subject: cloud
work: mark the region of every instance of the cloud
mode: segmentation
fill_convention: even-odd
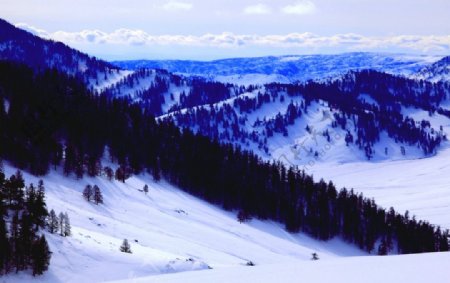
[[[291,5],[288,5],[282,8],[281,11],[286,14],[297,15],[313,14],[316,10],[316,7],[314,3],[310,1],[306,0],[304,0]]]
[[[46,38],[50,37],[50,34],[46,31],[27,24],[25,23],[17,23],[15,26],[18,28],[25,30],[37,36],[41,37]]]
[[[191,35],[152,35],[142,30],[120,29],[108,33],[100,30],[84,30],[77,32],[68,32],[64,31],[50,32],[22,23],[15,25],[39,36],[63,42],[67,44],[91,44],[142,46],[189,46],[229,48],[251,47],[265,47],[277,49],[284,48],[293,48],[318,52],[331,49],[338,51],[382,51],[399,50],[411,52],[438,53],[450,53],[450,35],[401,35],[373,37],[350,33],[327,36],[322,36],[311,33],[295,33],[275,35],[237,34],[228,32],[217,34]]]
[[[171,11],[187,11],[192,9],[193,5],[192,3],[175,1],[170,1],[165,4],[161,6],[164,10]]]
[[[255,5],[248,6],[244,9],[244,13],[247,14],[261,15],[270,14],[271,12],[271,8],[268,6],[264,4],[257,4]]]

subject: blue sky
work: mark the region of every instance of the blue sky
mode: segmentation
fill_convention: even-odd
[[[363,51],[450,54],[450,0],[281,0],[277,1],[251,0],[156,0],[152,1],[138,0],[79,0],[75,1],[57,0],[0,0],[0,17],[41,36],[62,41],[74,47],[106,59],[214,59],[218,58],[291,54],[334,53]]]

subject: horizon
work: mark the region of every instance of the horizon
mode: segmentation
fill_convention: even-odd
[[[61,41],[76,49],[109,61],[122,60],[193,60],[208,61],[221,59],[276,56],[287,55],[339,54],[353,52],[362,52],[441,55],[450,54],[450,29],[446,11],[450,11],[450,2],[443,0],[430,1],[420,0],[407,1],[403,0],[366,0],[362,1],[344,0],[334,3],[323,0],[282,0],[278,1],[260,0],[245,0],[240,2],[195,0],[133,0],[125,7],[118,1],[99,0],[92,3],[86,0],[76,2],[51,0],[32,2],[21,0],[3,0],[4,4],[0,16],[16,26],[28,30],[41,37]]]

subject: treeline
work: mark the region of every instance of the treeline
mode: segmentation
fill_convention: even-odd
[[[35,174],[46,174],[51,166],[63,166],[65,174],[80,177],[86,174],[97,175],[107,171],[112,179],[113,172],[102,167],[101,160],[106,157],[119,164],[116,176],[125,181],[133,173],[149,172],[158,180],[162,178],[188,192],[228,210],[238,210],[250,217],[277,221],[285,224],[287,230],[294,232],[304,232],[316,238],[326,240],[339,236],[367,251],[382,254],[391,252],[408,253],[440,251],[448,250],[448,232],[423,221],[380,208],[373,201],[346,189],[338,191],[332,183],[314,182],[312,177],[295,168],[287,168],[279,163],[264,162],[256,155],[231,145],[223,145],[199,134],[194,134],[188,129],[181,131],[169,121],[158,122],[138,105],[107,97],[91,95],[78,81],[53,71],[34,74],[26,67],[4,62],[0,64],[1,105],[9,105],[0,112],[1,127],[0,156],[17,166],[31,171]],[[24,131],[24,125],[33,129],[41,129],[40,135],[33,135],[34,131]]]
[[[26,188],[22,175],[19,171],[7,179],[1,169],[0,171],[0,275],[30,269],[32,270],[33,275],[41,275],[47,270],[50,262],[51,253],[44,235],[40,232],[46,225],[47,211],[45,201],[45,189],[42,181],[35,187],[32,183]]]

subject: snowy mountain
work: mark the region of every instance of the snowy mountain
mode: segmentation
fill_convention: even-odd
[[[174,60],[163,61],[147,60],[121,61],[111,62],[115,65],[125,69],[153,68],[164,69],[179,74],[202,76],[209,79],[224,82],[231,82],[237,84],[263,84],[273,82],[287,83],[299,81],[313,80],[337,76],[346,73],[351,70],[371,69],[394,74],[410,75],[420,70],[424,67],[439,60],[442,56],[377,53],[347,53],[336,55],[308,55],[228,59],[209,61],[190,61]]]
[[[121,70],[107,62],[88,55],[59,42],[43,39],[27,31],[18,28],[4,20],[0,18],[0,60],[6,60],[24,63],[36,70],[41,70],[49,68],[53,68],[71,75],[79,77],[95,90],[99,90],[118,80],[131,72]]]
[[[428,66],[426,66],[422,69],[416,74],[414,76],[418,79],[420,79],[432,81],[436,82],[441,81],[450,81],[450,56],[447,56],[436,62]]]

